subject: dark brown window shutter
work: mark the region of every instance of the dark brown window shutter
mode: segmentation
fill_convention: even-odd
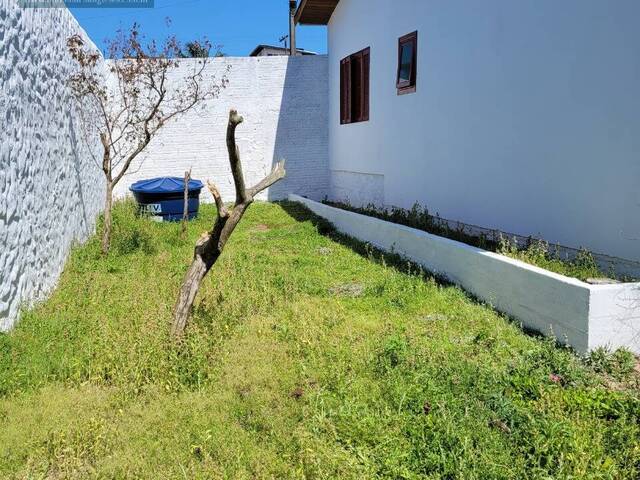
[[[351,59],[348,57],[341,61],[341,123],[351,123],[351,98],[352,94],[351,89]]]
[[[369,120],[369,90],[370,48],[366,48],[341,60],[340,65],[340,120],[341,124],[345,124]]]
[[[346,88],[345,79],[346,81],[345,74],[345,60],[341,60],[340,65],[340,120],[341,124],[345,123],[346,110],[345,105]]]
[[[358,122],[362,121],[362,91],[362,52],[359,52],[351,56],[351,99],[352,105],[351,120],[354,122]]]
[[[370,97],[369,93],[370,89],[369,82],[370,84],[370,49],[363,50],[362,65],[362,121],[369,121],[369,109]]]

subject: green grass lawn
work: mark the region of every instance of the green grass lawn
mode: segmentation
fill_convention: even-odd
[[[97,237],[74,251],[51,299],[26,312],[12,333],[0,336],[0,479],[127,478],[215,479],[219,478],[436,479],[563,478],[636,479],[640,477],[640,402],[628,355],[599,353],[589,363],[548,341],[526,335],[507,319],[468,297],[458,288],[442,284],[408,264],[333,233],[331,228],[294,203],[253,205],[202,287],[184,343],[176,344],[169,336],[172,308],[196,238],[214,221],[215,209],[204,205],[200,218],[189,226],[188,238],[182,239],[177,224],[157,224],[135,217],[132,203],[121,203],[116,206],[113,251],[102,258]]]

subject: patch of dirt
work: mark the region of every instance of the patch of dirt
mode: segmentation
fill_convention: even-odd
[[[318,253],[323,256],[327,256],[331,254],[332,252],[332,250],[330,248],[326,247],[319,247],[318,249]]]
[[[290,394],[292,398],[298,399],[302,397],[304,394],[304,390],[302,387],[298,387]]]
[[[164,250],[158,254],[158,260],[163,263],[167,262],[171,257],[170,253],[168,251]]]
[[[259,224],[255,226],[253,230],[256,231],[261,232],[265,232],[270,231],[270,227],[268,225],[264,224]]]
[[[240,386],[236,386],[235,391],[236,389],[236,393],[240,398],[244,399],[248,398],[251,392],[251,387],[248,385],[238,385]]]
[[[365,290],[365,286],[361,284],[355,283],[349,283],[335,286],[329,289],[329,292],[334,295],[347,297],[354,298],[359,297],[363,295]]]
[[[625,384],[614,379],[608,376],[605,376],[604,380],[604,384],[608,390],[622,392],[627,390],[628,388]]]

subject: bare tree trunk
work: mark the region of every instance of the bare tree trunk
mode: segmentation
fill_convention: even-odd
[[[183,207],[182,228],[182,232],[183,236],[186,232],[188,219],[188,204],[189,188],[189,184],[191,177],[191,168],[189,171],[185,171],[184,182],[184,200]]]
[[[103,148],[103,171],[105,176],[106,186],[106,192],[104,216],[103,234],[102,241],[102,251],[103,255],[107,255],[109,251],[110,247],[112,220],[112,197],[114,182],[113,184],[111,173],[111,149],[109,139],[105,133],[101,133],[100,137]]]
[[[196,255],[183,281],[178,300],[175,307],[174,316],[174,322],[172,328],[172,334],[179,337],[185,329],[191,307],[193,304],[201,283],[208,270],[204,261],[199,255]]]
[[[270,174],[252,188],[246,188],[243,175],[239,152],[235,139],[236,126],[243,122],[243,118],[233,109],[229,115],[229,121],[227,131],[227,144],[232,173],[236,190],[236,201],[232,210],[228,211],[223,202],[219,191],[213,183],[208,182],[208,186],[217,206],[217,217],[212,230],[202,235],[196,244],[192,263],[185,276],[174,310],[174,316],[172,328],[172,334],[177,337],[182,337],[187,324],[191,310],[202,281],[219,257],[232,233],[256,195],[285,176],[284,161],[279,162],[274,168]]]
[[[102,242],[102,251],[103,255],[107,255],[109,251],[110,247],[111,234],[112,226],[112,186],[111,181],[107,180],[104,216],[104,220]]]

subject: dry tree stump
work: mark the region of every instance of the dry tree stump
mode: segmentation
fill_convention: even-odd
[[[236,195],[234,206],[229,210],[224,204],[217,187],[209,180],[207,184],[217,206],[217,217],[211,230],[203,234],[196,243],[192,262],[184,278],[174,309],[172,329],[172,335],[179,338],[184,334],[192,307],[201,284],[204,278],[220,256],[228,240],[257,194],[274,184],[285,176],[284,160],[277,163],[269,175],[249,189],[245,185],[239,151],[235,138],[236,127],[243,122],[243,118],[234,110],[230,110],[226,139],[229,157]]]

